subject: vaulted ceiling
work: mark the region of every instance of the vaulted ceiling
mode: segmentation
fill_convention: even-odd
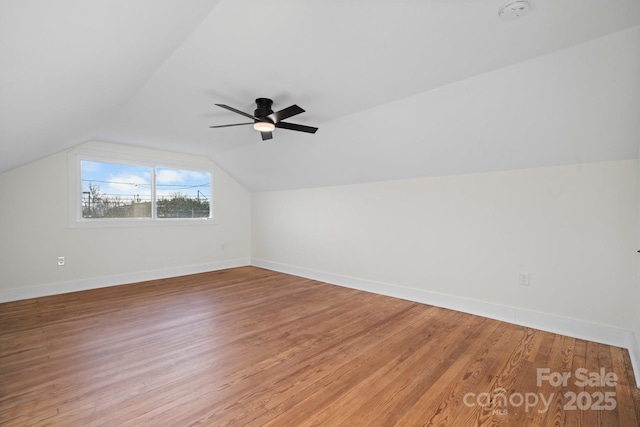
[[[188,0],[0,0],[0,173],[92,139],[207,156],[252,191],[260,191],[629,158],[636,158],[640,131],[640,0],[531,0],[531,12],[516,21],[502,22],[496,14],[505,0]],[[287,121],[320,127],[315,135],[276,129],[273,140],[263,142],[251,126],[211,129],[211,125],[244,122],[242,117],[213,105],[220,102],[251,113],[257,96],[274,99],[274,111],[296,103],[307,111]]]

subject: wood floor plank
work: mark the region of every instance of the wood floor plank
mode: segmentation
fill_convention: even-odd
[[[633,426],[640,420],[640,401],[627,350],[585,341],[404,300],[377,295],[253,267],[245,267],[0,304],[0,426],[296,426],[481,426],[486,425]],[[582,367],[587,373],[616,373],[616,385],[577,385],[574,372]],[[581,395],[583,408],[606,392],[615,397],[615,409],[567,409],[571,394]],[[574,375],[565,386],[538,381],[537,372],[541,368]],[[518,402],[518,394],[544,396],[552,402],[545,412],[541,404],[527,409]]]
[[[302,401],[273,421],[271,425],[302,425],[317,411],[333,411],[341,407],[345,394],[349,392],[355,385],[368,380],[375,371],[384,367],[394,355],[408,357],[404,350],[408,346],[412,349],[414,340],[419,339],[418,334],[424,333],[428,339],[433,337],[436,329],[452,314],[447,311],[437,309],[440,313],[429,322],[427,328],[416,329],[417,323],[413,322],[394,335],[393,340],[387,344],[377,340],[369,343],[364,347],[357,345],[358,353],[339,367],[323,377],[320,383],[315,384],[315,388],[306,400]],[[308,412],[310,408],[314,408],[312,413]]]
[[[564,393],[560,391],[560,387],[550,381],[543,381],[543,385],[539,389],[539,396],[546,399],[541,407],[542,411],[538,410],[534,413],[533,424],[537,423],[538,415],[540,418],[540,424],[550,426],[563,426],[565,410],[567,404],[571,399],[566,397]],[[549,375],[553,375],[557,374],[562,375],[566,374],[573,375],[573,353],[576,339],[558,335],[554,341],[557,346],[552,347],[552,351],[548,360],[547,367],[550,371]],[[562,387],[568,387],[569,382],[575,380],[569,376],[566,381],[567,385]]]
[[[404,420],[424,419],[423,425],[439,425],[447,422],[459,414],[459,409],[463,404],[464,396],[475,388],[475,384],[486,369],[484,348],[490,347],[492,342],[497,342],[506,331],[508,325],[498,322],[482,322],[482,332],[471,334],[472,340],[467,339],[465,351],[452,363],[446,369],[432,385],[430,389],[412,406],[398,423],[400,425],[406,424]]]
[[[348,417],[343,425],[351,425],[355,422],[361,425],[375,426],[402,425],[401,421],[423,396],[439,391],[435,386],[442,375],[459,360],[465,360],[465,352],[469,350],[468,337],[477,333],[485,326],[485,322],[480,322],[472,316],[463,317],[455,324],[455,328],[447,328],[438,340],[427,346],[429,350],[425,357],[415,358],[417,363],[410,363],[410,357],[403,361],[403,368],[385,376],[378,381],[377,394],[373,394],[377,389],[370,390],[372,398],[362,404],[355,413]],[[367,385],[363,383],[362,388],[366,390]],[[420,355],[420,351],[416,351],[416,355]]]
[[[440,404],[436,413],[431,416],[426,425],[437,425],[441,426],[452,425],[478,425],[482,405],[489,404],[483,397],[483,392],[488,395],[500,373],[508,356],[514,348],[514,343],[519,342],[524,334],[524,328],[509,324],[504,324],[504,329],[501,334],[496,334],[492,339],[485,341],[478,351],[473,355],[474,361],[453,383],[454,387],[465,394],[455,397],[463,402],[462,404],[445,406]],[[404,417],[407,423],[413,423],[415,419]]]
[[[625,407],[617,411],[620,418],[618,423],[622,426],[627,426],[640,425],[640,419],[634,407],[634,399],[633,395],[634,389],[640,394],[640,391],[631,384],[628,377],[625,375],[622,376],[616,375],[615,394],[621,398],[616,399],[616,405],[624,405]],[[615,373],[620,372],[625,372],[625,355],[626,351],[617,347],[611,347],[612,359],[612,367],[611,371]]]

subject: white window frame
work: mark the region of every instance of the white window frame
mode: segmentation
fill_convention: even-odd
[[[215,195],[215,171],[211,164],[177,160],[169,160],[165,158],[94,150],[78,148],[71,151],[68,156],[68,169],[69,173],[68,184],[68,211],[69,227],[76,228],[125,227],[191,225],[210,225],[215,224],[215,203],[217,199]],[[150,218],[84,218],[82,214],[82,170],[81,161],[91,161],[149,167],[153,169],[151,185],[152,212]],[[157,218],[156,199],[156,168],[168,168],[206,172],[210,174],[210,185],[209,218]]]

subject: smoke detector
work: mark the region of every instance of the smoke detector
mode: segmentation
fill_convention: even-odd
[[[511,21],[517,19],[522,16],[529,12],[530,8],[530,0],[509,0],[499,9],[498,14],[500,18],[504,21]]]

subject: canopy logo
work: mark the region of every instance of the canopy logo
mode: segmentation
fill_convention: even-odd
[[[478,406],[485,408],[491,408],[493,413],[499,415],[507,415],[510,408],[517,408],[524,407],[525,412],[536,410],[540,413],[546,413],[556,398],[562,398],[564,411],[575,410],[614,410],[617,406],[616,391],[596,391],[590,392],[585,390],[580,392],[568,391],[558,395],[554,392],[533,392],[521,393],[517,392],[509,394],[506,389],[499,387],[489,392],[476,394],[472,392],[466,393],[463,398],[464,405],[469,407]],[[550,368],[537,368],[536,384],[539,389],[547,386],[556,387],[568,387],[571,380],[573,385],[580,388],[591,387],[616,387],[618,378],[614,372],[607,372],[603,367],[597,372],[591,372],[584,368],[577,369],[573,372],[552,372]]]

